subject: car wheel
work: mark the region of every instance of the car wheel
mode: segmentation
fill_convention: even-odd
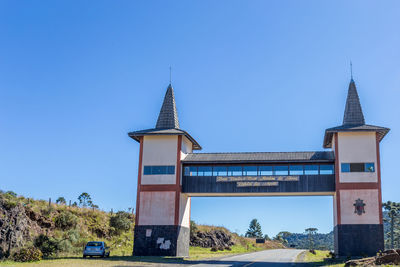
[[[104,258],[105,257],[105,253],[104,252],[101,256],[101,258]]]
[[[86,255],[83,255],[83,258],[86,258]]]

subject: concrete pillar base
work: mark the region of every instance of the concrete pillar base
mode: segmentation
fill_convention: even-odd
[[[165,256],[188,257],[189,255],[190,229],[186,227],[171,225],[143,225],[139,226],[135,226],[134,233],[134,245],[133,256]]]
[[[384,251],[384,241],[383,224],[342,224],[334,226],[335,248],[335,253],[340,256],[374,256],[379,250]]]

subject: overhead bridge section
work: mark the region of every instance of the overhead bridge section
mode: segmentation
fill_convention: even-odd
[[[223,196],[292,195],[333,195],[335,191],[334,154],[332,152],[321,151],[323,152],[274,152],[252,153],[197,153],[189,154],[183,159],[182,192],[194,196]]]

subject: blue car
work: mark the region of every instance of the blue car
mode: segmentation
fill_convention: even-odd
[[[90,241],[92,242],[88,242],[85,247],[83,253],[83,258],[85,258],[88,256],[92,257],[92,256],[109,257],[110,255],[110,248],[106,246],[106,243],[101,241]]]

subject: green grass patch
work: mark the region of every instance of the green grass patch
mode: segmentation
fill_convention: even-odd
[[[211,248],[194,247],[190,247],[189,252],[190,257],[186,260],[198,260],[207,258],[220,257],[227,255],[246,253],[247,253],[264,250],[264,248],[260,246],[254,246],[250,245],[248,246],[234,245],[235,246],[232,246],[230,252],[229,250],[225,250],[221,251],[219,250],[214,252],[209,249]]]
[[[329,251],[319,250],[315,250],[316,254],[314,254],[308,251],[306,251],[303,259],[303,262],[307,263],[311,266],[329,266],[340,267],[344,266],[344,259],[334,259],[330,258],[329,253]]]
[[[126,256],[113,256],[104,259],[100,258],[92,258],[82,259],[81,256],[67,256],[57,259],[47,259],[39,262],[25,263],[19,263],[12,261],[0,261],[1,266],[79,266],[141,266],[153,263],[182,263],[182,262],[203,260],[208,258],[221,257],[238,254],[247,253],[264,250],[264,246],[254,246],[250,244],[247,246],[235,245],[231,247],[231,250],[215,251],[214,253],[210,248],[194,247],[190,247],[189,251],[190,257],[186,258],[164,257],[148,257]]]

